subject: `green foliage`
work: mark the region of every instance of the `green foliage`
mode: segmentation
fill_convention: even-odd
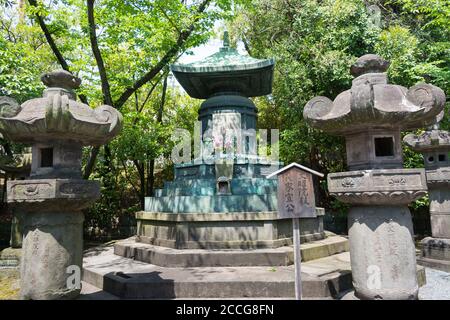
[[[305,103],[314,96],[324,95],[332,99],[341,92],[350,88],[352,78],[348,70],[356,58],[367,53],[376,53],[391,61],[389,72],[390,82],[408,87],[423,81],[431,82],[449,92],[450,86],[449,3],[443,0],[424,1],[402,0],[397,1],[325,0],[282,1],[256,0],[230,24],[233,39],[242,39],[248,51],[256,57],[274,57],[276,61],[272,98],[258,100],[260,126],[267,128],[278,128],[282,129],[280,153],[282,160],[288,163],[296,160],[324,173],[346,170],[344,139],[333,137],[308,127],[303,120],[302,114]],[[321,182],[320,205],[338,213],[347,208],[327,195],[326,182]],[[405,148],[405,167],[423,167],[421,155]],[[366,6],[376,4],[381,12],[380,19],[375,19]],[[415,207],[427,205],[427,199],[417,201]],[[442,127],[448,127],[447,116],[442,123]]]
[[[154,178],[156,187],[161,187],[164,180],[170,179],[172,164],[164,159],[169,158],[173,145],[171,137],[176,128],[193,129],[193,124],[196,119],[199,102],[179,92],[177,88],[168,90],[164,107],[164,115],[160,124],[156,116],[161,105],[160,97],[162,93],[159,87],[152,100],[148,101],[148,107],[139,112],[128,104],[122,111],[124,118],[124,126],[121,134],[110,143],[112,164],[107,165],[104,150],[100,155],[93,178],[99,180],[102,185],[101,199],[90,209],[87,215],[89,224],[87,228],[102,230],[107,233],[117,229],[118,218],[129,217],[135,212],[141,209],[141,204],[144,196],[149,196],[152,190],[148,190],[148,179]],[[151,159],[157,159],[158,169],[152,178],[150,175],[148,164]],[[138,100],[137,106],[141,105]]]
[[[156,65],[161,64],[161,68],[120,106],[124,119],[123,133],[101,151],[92,177],[102,182],[102,197],[88,213],[87,226],[111,231],[117,224],[120,216],[138,210],[144,196],[150,194],[170,173],[172,167],[168,158],[172,145],[170,137],[175,128],[193,129],[199,103],[170,86],[164,90],[163,80],[167,73],[167,66],[189,50],[206,42],[213,33],[216,22],[223,19],[231,33],[232,44],[242,40],[251,55],[257,57],[275,57],[276,63],[272,96],[256,98],[259,111],[259,128],[281,128],[280,156],[285,163],[297,161],[324,173],[346,170],[345,145],[342,138],[330,136],[307,126],[302,117],[303,107],[308,100],[317,95],[332,97],[351,87],[349,68],[356,58],[367,53],[377,53],[391,61],[389,76],[391,83],[407,86],[423,81],[435,84],[450,94],[450,3],[446,0],[253,0],[211,0],[205,12],[197,12],[203,1],[157,0],[96,0],[94,8],[98,45],[104,64],[113,102],[117,102],[124,92]],[[103,104],[105,100],[99,68],[92,52],[86,0],[41,0],[35,8],[26,2],[23,8],[13,1],[0,1],[0,94],[10,95],[21,102],[41,94],[43,87],[39,79],[40,73],[59,67],[35,18],[38,13],[44,20],[56,45],[72,71],[82,77],[83,83],[77,94],[84,95],[93,107]],[[325,179],[320,184],[320,205],[340,215],[346,211],[346,206],[328,196]],[[405,147],[404,152],[405,167],[419,167],[423,166],[421,156]],[[413,204],[414,210],[424,210],[428,201],[425,197]],[[368,11],[367,6],[375,4],[380,8],[380,19]],[[444,129],[450,129],[450,122],[446,115],[440,126]],[[180,41],[180,36],[189,30],[193,31],[185,41]],[[149,164],[156,160],[154,175]],[[171,50],[175,50],[172,57],[163,59]],[[85,149],[84,164],[90,152]],[[20,150],[19,146],[12,145],[14,151]]]
[[[54,67],[49,48],[45,44],[45,40],[39,28],[25,23],[25,21],[19,19],[19,13],[7,7],[0,11],[0,95],[7,95],[12,97],[21,102],[33,97],[39,95],[44,87],[40,80],[40,74],[46,71],[50,68]]]
[[[168,64],[172,63],[182,54],[206,42],[212,33],[215,22],[220,19],[231,19],[236,4],[248,2],[244,0],[197,0],[191,1],[169,0],[136,1],[98,0],[94,2],[95,32],[101,57],[105,67],[107,84],[102,76],[98,62],[94,56],[91,35],[93,26],[89,24],[87,2],[83,0],[38,0],[35,7],[32,1],[15,2],[11,1],[2,2],[0,16],[0,94],[10,95],[22,102],[41,95],[43,88],[39,78],[41,73],[60,67],[54,51],[50,47],[38,22],[36,14],[42,18],[58,50],[72,72],[80,76],[83,82],[77,93],[85,97],[92,108],[106,102],[105,85],[109,86],[113,106],[120,108],[124,116],[124,132],[105,149],[100,151],[92,178],[100,180],[102,184],[102,198],[88,211],[86,223],[87,227],[109,230],[114,228],[120,215],[129,208],[133,211],[141,206],[143,197],[152,194],[153,182],[160,183],[160,176],[167,173],[168,161],[157,161],[155,175],[149,165],[150,161],[168,156],[171,147],[170,136],[175,127],[191,127],[196,117],[196,102],[187,99],[177,92],[169,89],[166,99],[162,102],[163,79],[166,75]],[[128,89],[151,70],[157,70],[137,86],[137,90],[127,97],[124,103],[117,103]],[[83,163],[87,162],[90,149],[85,149]]]

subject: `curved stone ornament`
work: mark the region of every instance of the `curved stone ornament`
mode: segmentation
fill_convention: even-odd
[[[0,128],[9,139],[14,141],[28,143],[51,139],[55,137],[73,140],[85,145],[91,145],[98,146],[106,143],[119,133],[122,127],[122,115],[117,110],[110,106],[103,105],[95,109],[74,100],[75,94],[73,90],[79,86],[79,79],[66,72],[57,71],[42,76],[44,83],[52,85],[44,91],[44,97],[28,100],[18,108],[9,99],[3,108],[0,104]]]
[[[434,122],[435,117],[443,110],[445,102],[445,94],[441,89],[430,84],[418,84],[410,89],[397,85],[388,84],[386,73],[389,63],[376,55],[365,55],[357,60],[352,67],[352,74],[357,77],[352,81],[352,88],[339,94],[330,105],[327,97],[315,97],[306,104],[303,115],[305,119],[310,125],[335,134],[344,135],[348,132],[365,129],[370,126],[376,126],[380,128],[392,128],[392,123],[399,122],[399,127],[403,129],[413,129]]]
[[[303,113],[304,117],[311,121],[314,121],[319,120],[326,115],[332,110],[333,104],[332,100],[326,97],[322,96],[319,96],[312,99],[305,105]]]
[[[0,117],[5,118],[10,118],[15,116],[20,110],[20,106],[17,102],[17,101],[12,98],[5,96],[0,96]]]

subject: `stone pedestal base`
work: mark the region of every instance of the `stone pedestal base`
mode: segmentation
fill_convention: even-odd
[[[412,236],[412,221],[409,209],[405,206],[361,206],[351,208],[349,214],[349,238],[353,283],[355,290],[355,296],[360,299],[396,299],[403,300],[418,298],[418,284],[416,272],[416,265],[415,248]]]
[[[24,216],[23,225],[24,235],[22,249],[21,274],[21,290],[20,294],[22,299],[42,300],[65,299],[72,299],[78,296],[81,290],[79,279],[82,263],[83,233],[83,223],[84,217],[81,212],[62,213],[56,212],[54,213],[29,213]]]
[[[429,182],[430,215],[432,236],[436,238],[450,239],[450,192],[449,185],[441,182],[444,181],[450,181],[450,175],[448,170],[427,170],[427,178]]]
[[[292,219],[277,219],[277,212],[253,212],[207,213],[203,214],[189,213],[174,213],[138,212],[136,216],[137,222],[137,234],[136,241],[159,246],[177,249],[241,249],[276,248],[292,244]],[[302,243],[326,238],[323,226],[323,216],[325,211],[321,208],[317,208],[317,218],[301,219],[301,239]]]
[[[450,239],[428,237],[421,240],[421,257],[417,259],[419,264],[428,267],[441,270],[443,271],[450,272]]]

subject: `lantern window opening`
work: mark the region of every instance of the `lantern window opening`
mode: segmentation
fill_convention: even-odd
[[[53,148],[41,148],[40,151],[40,167],[53,167]]]
[[[433,155],[429,155],[427,158],[427,162],[429,163],[433,163],[435,160],[434,156]]]
[[[439,154],[438,157],[439,162],[445,162],[447,161],[447,157],[446,154]]]
[[[377,157],[393,157],[394,155],[394,137],[390,136],[385,136],[381,137],[374,137],[375,155]]]

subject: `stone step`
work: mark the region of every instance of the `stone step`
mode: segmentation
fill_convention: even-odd
[[[134,238],[127,239],[114,243],[114,253],[117,255],[160,266],[167,267],[216,267],[239,266],[287,266],[293,264],[293,258],[294,254],[292,246],[288,246],[271,249],[259,249],[247,250],[243,249],[223,250],[193,249],[187,249],[181,250],[147,244],[136,242]],[[348,240],[344,237],[335,235],[324,239],[307,243],[301,244],[301,255],[304,262],[329,256],[339,253],[348,251]]]
[[[434,259],[427,257],[418,257],[417,259],[417,263],[422,266],[447,272],[450,272],[450,260],[444,260]]]
[[[181,188],[175,187],[174,189],[173,187],[164,189],[156,189],[155,192],[155,197],[174,196],[183,196],[196,195],[196,196],[200,195],[211,196],[216,194],[216,191],[214,186],[212,187],[205,187],[191,188],[187,187]]]
[[[93,248],[85,253],[83,275],[83,281],[120,298],[131,299],[216,298],[294,298],[294,266],[268,267],[213,267],[191,268],[165,268],[114,255],[112,247]],[[303,297],[310,298],[330,299],[352,288],[351,276],[348,252],[302,263],[302,281]]]

